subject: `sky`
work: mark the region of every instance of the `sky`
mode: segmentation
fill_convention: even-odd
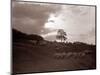
[[[27,2],[20,2],[13,0],[12,5],[12,27],[22,32],[29,34],[36,34],[41,35],[45,39],[51,41],[55,41],[58,29],[63,29],[67,34],[67,41],[72,42],[73,42],[77,41],[91,44],[95,44],[95,7],[93,6],[85,6],[75,5],[71,5],[65,4],[67,5],[45,3],[41,3]]]

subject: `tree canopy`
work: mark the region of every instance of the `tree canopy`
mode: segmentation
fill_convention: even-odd
[[[67,36],[66,32],[62,29],[59,29],[57,33],[56,38],[59,40],[61,40],[61,42],[65,42],[67,40]]]

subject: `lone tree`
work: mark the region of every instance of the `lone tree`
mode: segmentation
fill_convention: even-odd
[[[67,36],[66,32],[62,29],[59,29],[57,33],[56,38],[59,40],[61,40],[61,42],[65,42],[67,40]]]

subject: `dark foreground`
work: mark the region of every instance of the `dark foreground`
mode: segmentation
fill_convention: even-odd
[[[28,43],[30,42],[25,43],[21,42],[14,42],[13,45],[13,73],[26,73],[43,72],[54,71],[58,71],[67,70],[65,71],[74,70],[78,70],[95,69],[96,67],[96,47],[93,45],[84,45],[76,44],[66,43],[68,44],[54,43],[54,42],[41,45],[33,45],[33,43]]]

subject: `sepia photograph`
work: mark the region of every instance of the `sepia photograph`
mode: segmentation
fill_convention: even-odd
[[[94,5],[88,5],[74,4],[54,3],[44,2],[24,1],[16,0],[12,0],[11,7],[11,21],[12,41],[12,73],[15,74],[37,73],[48,72],[70,71],[83,70],[89,70],[96,69],[96,6]]]

